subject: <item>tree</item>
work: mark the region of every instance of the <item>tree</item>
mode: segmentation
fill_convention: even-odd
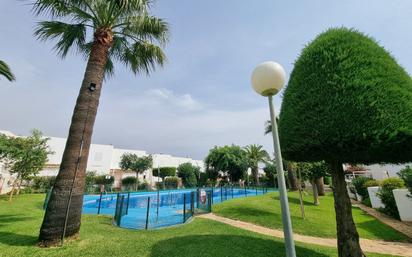
[[[126,170],[124,171],[130,170],[136,173],[136,178],[135,189],[137,192],[138,188],[138,184],[139,182],[138,177],[139,173],[141,173],[149,169],[153,166],[153,160],[151,155],[140,157],[139,157],[135,154],[129,153],[125,153],[121,156],[120,167],[121,169]]]
[[[304,49],[296,62],[285,91],[280,114],[279,133],[284,158],[295,161],[324,161],[331,167],[335,205],[339,256],[364,256],[359,244],[359,236],[353,220],[350,200],[347,191],[342,163],[378,163],[382,162],[397,163],[412,161],[412,148],[408,147],[412,144],[412,81],[408,73],[396,63],[395,59],[372,39],[354,30],[339,28],[329,30],[321,34]]]
[[[296,163],[296,167],[298,171],[302,176],[303,180],[307,180],[311,183],[313,191],[314,203],[315,205],[319,205],[319,200],[318,196],[320,195],[324,195],[324,192],[320,193],[321,189],[323,192],[323,189],[318,186],[320,184],[319,179],[323,181],[323,177],[329,174],[330,172],[329,166],[323,161],[319,162],[302,162]]]
[[[4,77],[10,81],[14,81],[15,80],[15,76],[14,75],[11,71],[9,67],[4,61],[0,60],[0,75],[4,76]]]
[[[262,145],[250,144],[252,145],[249,145],[244,148],[246,155],[248,163],[249,168],[251,168],[253,178],[256,185],[259,185],[259,175],[258,170],[259,172],[259,168],[258,166],[260,162],[264,162],[268,160],[269,158],[269,154],[264,150]]]
[[[198,167],[195,166],[190,163],[182,163],[184,164],[180,164],[177,169],[177,176],[182,179],[182,182],[184,186],[189,188],[191,187],[195,187],[198,183],[197,179],[198,180],[197,176],[199,173],[200,172]]]
[[[236,182],[240,179],[244,178],[248,167],[248,160],[245,151],[239,146],[233,145],[227,146],[219,147],[215,146],[214,148],[210,150],[208,155],[205,160],[206,167],[209,175],[210,173],[211,175],[210,179],[215,179],[219,176],[228,176],[232,182]],[[221,172],[223,174],[218,174]]]
[[[270,186],[277,187],[276,181],[277,181],[276,175],[277,176],[276,166],[274,163],[270,162],[266,162],[266,164],[264,168],[263,169],[267,178],[268,178],[268,182]]]
[[[48,159],[48,154],[52,154],[47,144],[48,138],[43,137],[41,132],[37,130],[33,130],[31,136],[27,137],[9,137],[4,135],[0,135],[0,160],[3,161],[8,168],[11,174],[16,174],[16,178],[14,181],[10,195],[9,201],[11,201],[16,187],[17,185],[19,189],[22,182],[37,174],[42,170]]]
[[[163,178],[162,179],[163,184],[163,188],[165,188],[165,178],[168,177],[172,177],[176,175],[176,168],[174,167],[158,167],[153,169],[153,175],[159,177]]]
[[[150,14],[152,1],[147,0],[34,0],[33,10],[36,15],[48,15],[52,20],[39,22],[34,33],[40,41],[52,39],[56,41],[55,49],[58,55],[64,58],[71,49],[81,54],[88,59],[84,76],[72,117],[68,137],[61,164],[40,231],[39,240],[41,245],[48,246],[57,244],[63,236],[63,228],[68,227],[64,236],[70,237],[74,236],[79,232],[81,218],[83,195],[85,183],[85,173],[93,129],[103,82],[103,78],[114,74],[114,60],[123,63],[134,73],[144,73],[149,74],[157,64],[163,65],[165,61],[165,56],[161,48],[168,40],[168,24]],[[67,226],[61,226],[67,222]]]

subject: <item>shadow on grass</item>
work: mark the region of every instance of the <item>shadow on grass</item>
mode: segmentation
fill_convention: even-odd
[[[228,213],[228,214],[232,213],[237,214],[241,213],[243,217],[244,216],[267,216],[274,217],[275,213],[257,208],[252,207],[238,206],[231,206],[231,207],[225,210],[225,209],[221,212],[224,213]]]
[[[20,215],[0,215],[0,227],[3,226],[7,225],[7,223],[13,223],[17,222],[30,220],[33,219],[32,217]]]
[[[243,257],[277,257],[284,257],[285,255],[284,244],[281,242],[254,237],[231,235],[194,235],[192,236],[176,237],[161,241],[155,244],[151,249],[150,257],[170,257],[185,256],[208,257],[226,257],[230,256]],[[320,257],[324,257],[329,256],[322,253],[312,250],[296,246],[297,256],[302,256],[309,257],[313,256]]]
[[[315,205],[312,200],[308,200],[308,197],[304,197],[303,200],[304,205],[307,206],[315,206]],[[288,198],[289,203],[293,203],[299,205],[300,205],[300,201],[299,198],[289,197]],[[272,196],[271,198],[277,201],[281,201],[280,200],[279,196]],[[310,198],[313,199],[313,197]]]
[[[17,234],[13,233],[5,232],[0,231],[0,243],[3,244],[13,246],[32,246],[36,245],[38,237],[34,236]]]

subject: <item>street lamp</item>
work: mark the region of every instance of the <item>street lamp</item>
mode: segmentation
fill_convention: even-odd
[[[279,92],[285,83],[286,75],[282,66],[275,62],[269,61],[259,64],[253,71],[251,80],[253,88],[256,92],[263,96],[268,97],[269,103],[272,132],[275,154],[275,158],[277,166],[278,181],[278,185],[280,198],[282,217],[283,228],[285,240],[286,256],[289,257],[296,257],[295,247],[293,238],[293,234],[288,201],[282,160],[279,139],[272,97]]]

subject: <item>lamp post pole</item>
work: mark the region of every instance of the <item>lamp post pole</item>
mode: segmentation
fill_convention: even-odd
[[[286,255],[288,257],[296,257],[295,247],[294,243],[292,227],[288,202],[286,186],[283,168],[283,164],[281,155],[279,139],[277,126],[274,108],[273,103],[272,95],[269,95],[268,98],[269,102],[270,114],[272,129],[273,142],[274,146],[275,153],[275,157],[277,168],[278,184],[280,200],[282,217],[282,221],[285,241]]]
[[[286,255],[288,257],[296,257],[295,247],[293,238],[293,234],[288,202],[286,186],[284,175],[281,152],[277,127],[275,113],[273,105],[273,95],[276,95],[281,89],[285,83],[286,79],[286,75],[282,66],[275,62],[270,61],[259,64],[253,71],[251,80],[253,89],[259,94],[263,96],[268,97],[272,130],[274,148],[278,179],[278,185],[282,216],[282,221],[285,241]]]

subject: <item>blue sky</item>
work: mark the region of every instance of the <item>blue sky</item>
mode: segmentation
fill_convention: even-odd
[[[333,1],[215,0],[158,0],[152,11],[171,25],[172,37],[165,50],[169,60],[163,69],[159,69],[148,77],[134,76],[120,65],[116,65],[116,76],[105,82],[93,135],[93,142],[113,145],[120,147],[146,150],[153,153],[166,153],[203,159],[212,146],[233,143],[243,145],[254,143],[263,144],[268,151],[272,151],[271,138],[263,135],[263,123],[269,117],[266,99],[256,95],[250,86],[250,75],[254,67],[261,62],[271,60],[281,63],[289,75],[302,48],[318,34],[330,27],[342,26],[355,28],[372,36],[391,53],[408,72],[412,72],[412,19],[410,15],[412,8],[412,1],[407,0]],[[9,63],[18,80],[14,83],[0,79],[0,128],[27,136],[31,128],[37,128],[50,136],[66,137],[73,109],[86,64],[80,56],[73,54],[62,60],[52,51],[53,44],[37,41],[32,35],[35,24],[43,17],[33,17],[26,2],[11,0],[0,0],[0,9],[0,58]],[[278,110],[281,102],[281,95],[275,98]]]

